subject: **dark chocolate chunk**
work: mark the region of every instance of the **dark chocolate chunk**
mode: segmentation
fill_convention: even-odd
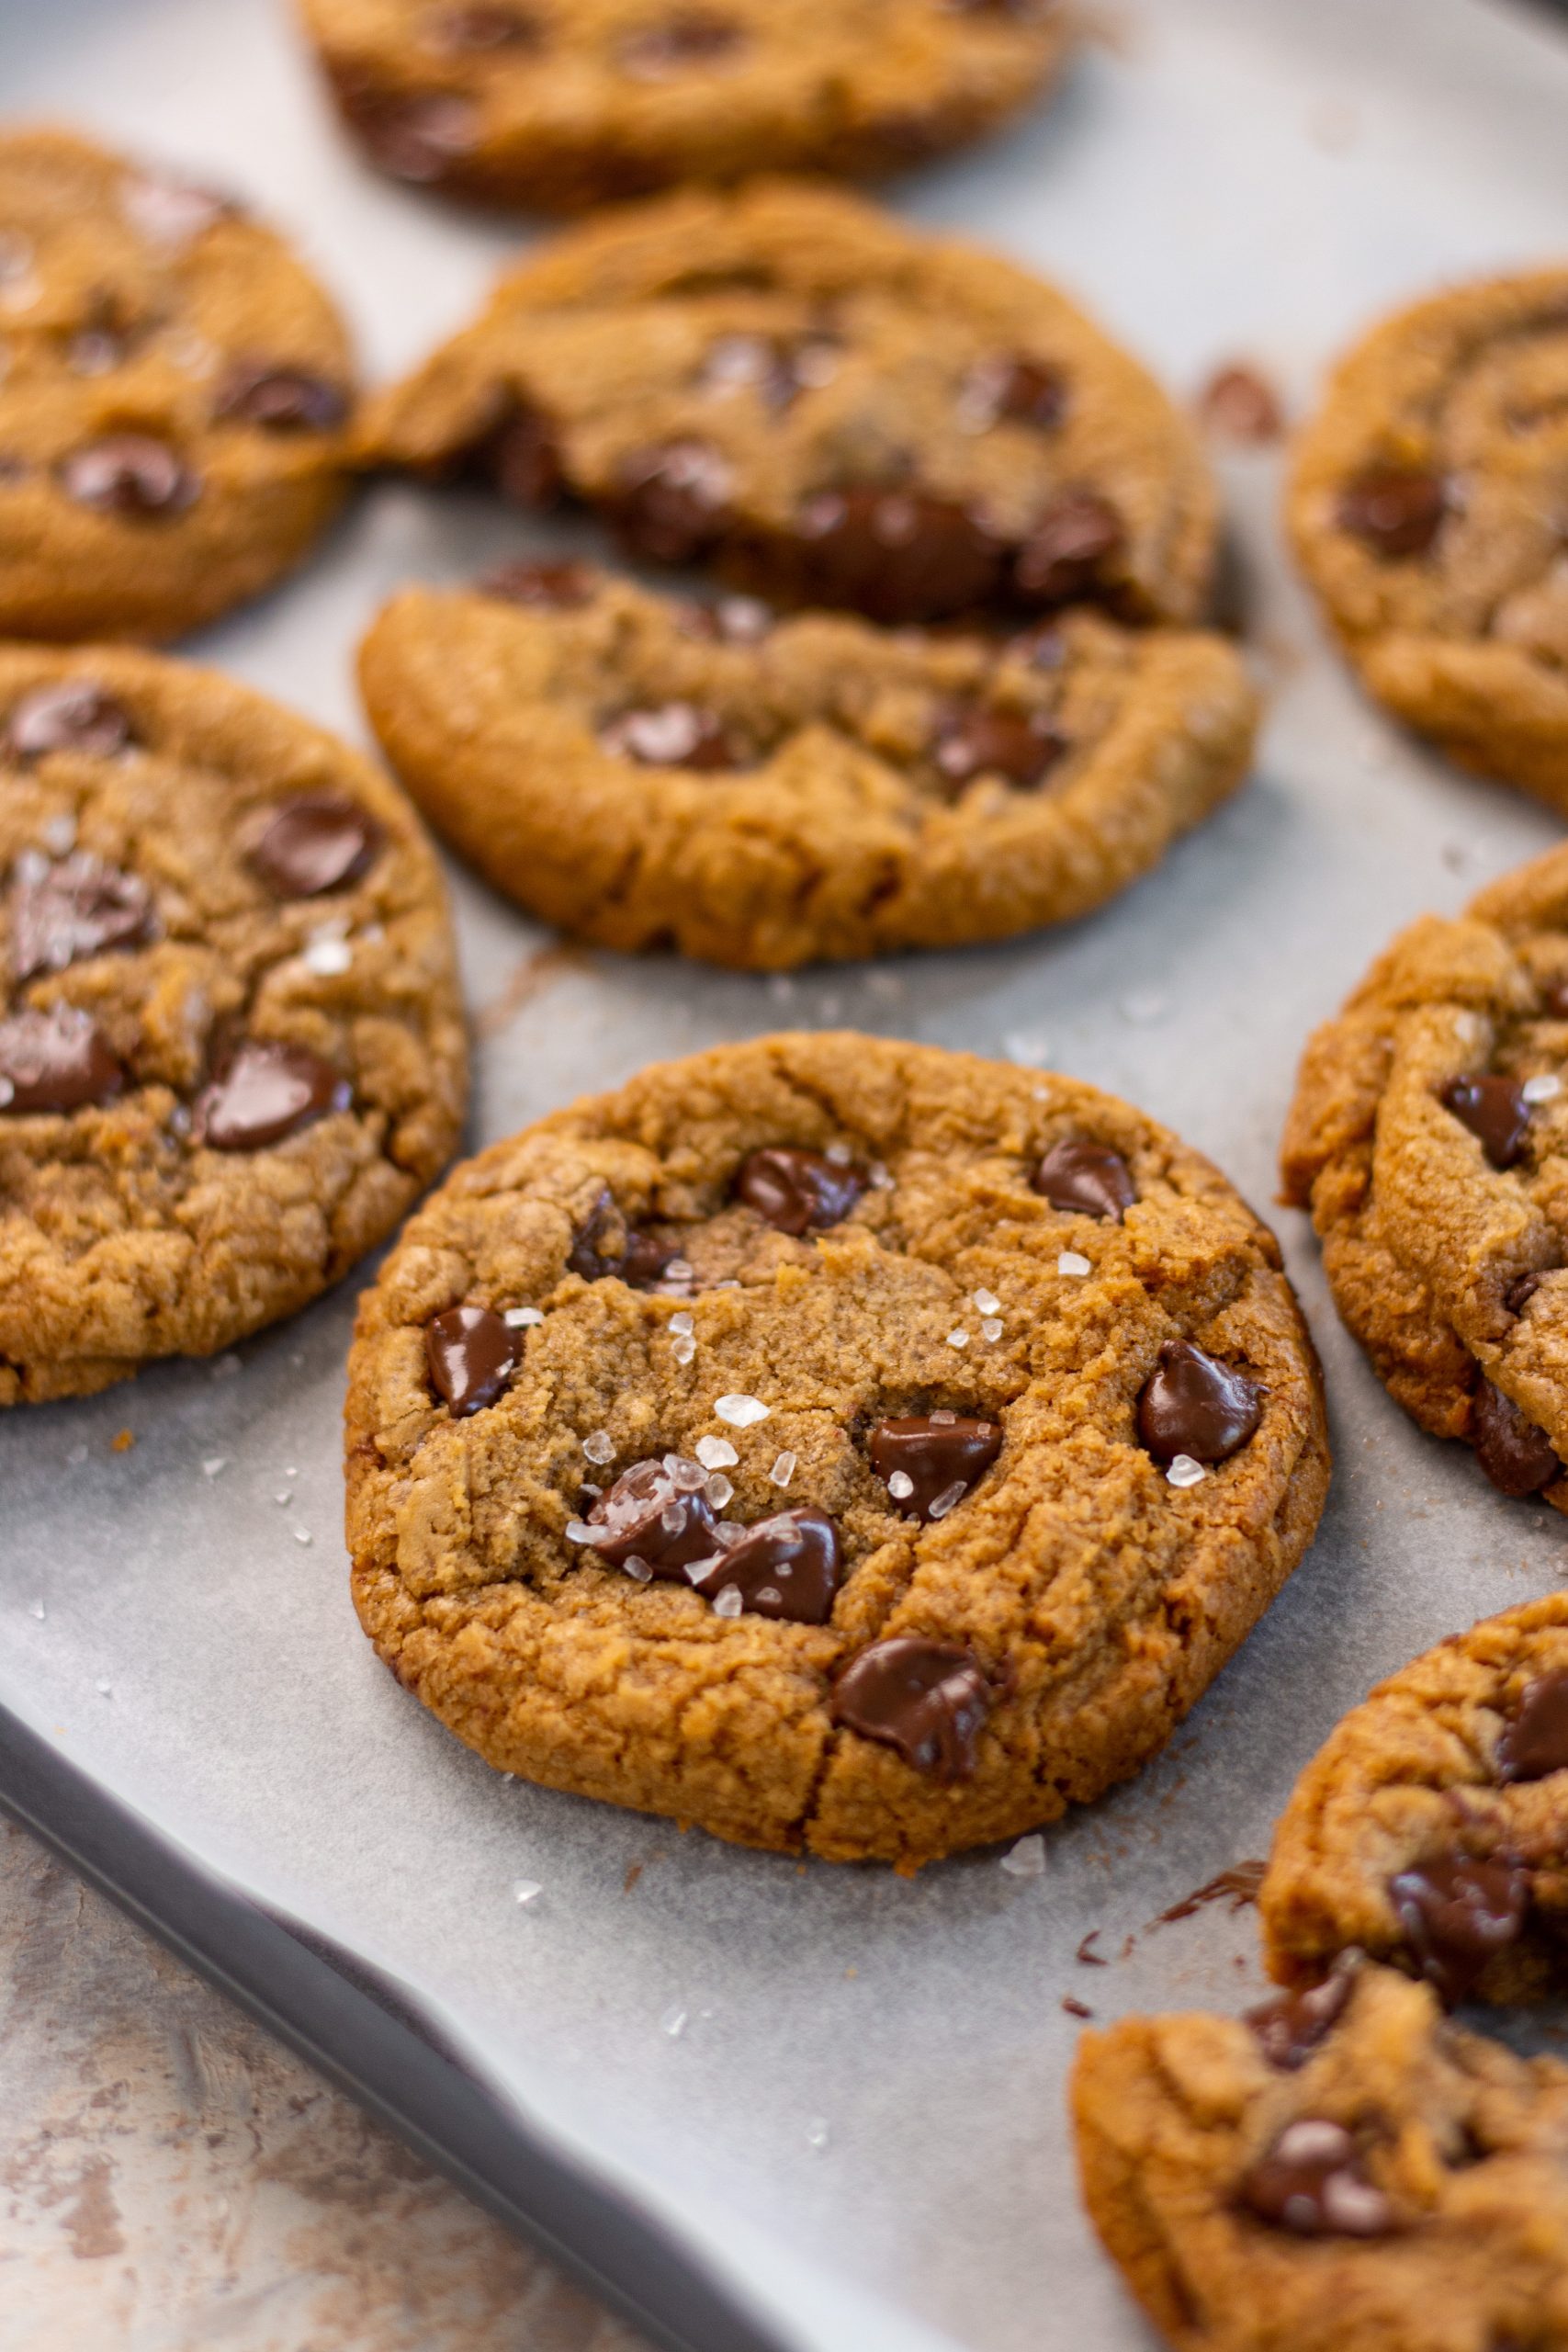
[[[1052,364],[1022,356],[994,355],[976,363],[964,378],[958,398],[959,418],[965,426],[983,429],[1001,421],[1017,423],[1050,431],[1063,422],[1067,410],[1067,384],[1062,371]]]
[[[728,462],[712,444],[694,437],[634,451],[621,461],[609,512],[628,551],[660,562],[687,564],[708,553],[726,529],[732,476]]]
[[[697,1580],[696,1589],[711,1600],[730,1586],[739,1590],[745,1611],[771,1619],[818,1625],[828,1623],[841,1576],[842,1552],[836,1521],[819,1509],[805,1508],[782,1512],[754,1524],[724,1551],[709,1572]]]
[[[1035,787],[1067,750],[1066,741],[1048,718],[1038,715],[1032,718],[976,706],[949,715],[933,741],[934,764],[949,783],[960,788],[982,775],[996,775],[1019,789]]]
[[[426,12],[423,35],[428,47],[451,56],[479,55],[508,50],[537,51],[543,44],[543,28],[536,17],[520,8],[500,4],[500,0],[471,0],[466,5],[437,6]]]
[[[219,421],[246,424],[272,433],[330,433],[344,424],[348,413],[348,398],[341,387],[328,379],[300,368],[257,359],[233,361],[220,380],[215,399],[214,414]]]
[[[725,720],[710,710],[689,701],[676,701],[655,707],[627,710],[603,729],[598,740],[605,750],[645,765],[682,767],[701,772],[734,771],[750,764],[750,759]]]
[[[296,1135],[322,1117],[348,1107],[353,1091],[338,1072],[306,1047],[269,1040],[246,1039],[236,1046],[196,1102],[192,1133],[197,1142],[220,1151],[250,1151],[270,1148]]]
[[[1528,1873],[1506,1858],[1483,1860],[1450,1854],[1396,1874],[1388,1890],[1417,1972],[1450,2007],[1465,1998],[1491,1961],[1517,1939],[1524,1925],[1529,1895]]]
[[[735,1195],[779,1230],[798,1237],[811,1229],[830,1227],[845,1220],[865,1189],[865,1177],[856,1169],[805,1148],[779,1146],[753,1151],[739,1166],[734,1183]]]
[[[1138,1402],[1138,1430],[1144,1445],[1156,1462],[1168,1465],[1182,1454],[1205,1464],[1218,1464],[1238,1452],[1254,1436],[1261,1419],[1263,1390],[1246,1374],[1214,1359],[1189,1341],[1168,1341],[1162,1346],[1157,1367],[1143,1390]]]
[[[332,792],[304,794],[282,805],[249,854],[248,864],[278,899],[302,899],[346,888],[361,880],[382,847],[382,829],[354,801]]]
[[[1359,539],[1378,556],[1390,560],[1410,560],[1427,553],[1438,537],[1450,505],[1449,487],[1439,475],[1424,469],[1390,463],[1370,467],[1343,488],[1337,511],[1340,529]]]
[[[499,566],[483,576],[477,584],[479,594],[535,610],[573,610],[588,605],[598,593],[601,577],[591,566],[570,560],[553,561],[517,561]]]
[[[996,1423],[941,1411],[930,1415],[891,1418],[879,1422],[870,1433],[866,1450],[874,1470],[884,1479],[900,1513],[928,1521],[944,1516],[964,1498],[1001,1452],[1002,1431]]]
[[[1030,603],[1052,605],[1102,594],[1111,583],[1115,567],[1125,553],[1126,533],[1121,515],[1104,498],[1090,491],[1065,494],[1041,514],[1015,559],[1013,576],[1017,592]]]
[[[493,1405],[503,1393],[521,1353],[520,1340],[501,1316],[482,1306],[465,1305],[453,1307],[433,1317],[425,1329],[426,1354],[431,1384],[456,1418],[464,1418]]]
[[[113,949],[144,945],[152,933],[152,896],[143,881],[84,851],[77,851],[53,863],[34,853],[18,861],[10,899],[12,973],[22,983],[42,973],[61,971],[82,960]]]
[[[86,680],[73,680],[33,688],[17,702],[5,725],[5,748],[15,757],[28,763],[59,752],[71,752],[92,757],[114,758],[133,741],[130,718],[123,706],[102,688]]]
[[[1535,1781],[1568,1769],[1568,1669],[1559,1669],[1536,1679],[1526,1688],[1516,1714],[1502,1735],[1496,1753],[1497,1777],[1503,1785]]]
[[[688,1569],[701,1562],[710,1562],[721,1548],[714,1510],[705,1493],[709,1475],[701,1464],[679,1455],[641,1461],[625,1472],[594,1505],[586,1523],[593,1530],[593,1546],[608,1565],[623,1566],[638,1562],[660,1580],[689,1583]]]
[[[96,512],[130,519],[154,519],[184,512],[200,493],[198,479],[170,444],[147,435],[126,433],[108,435],[78,447],[60,461],[58,479],[70,499]]]
[[[1449,1080],[1439,1091],[1439,1102],[1479,1140],[1490,1164],[1501,1172],[1513,1167],[1523,1158],[1531,1112],[1517,1083],[1506,1078],[1474,1073]]]
[[[478,144],[480,130],[479,111],[469,99],[450,92],[399,96],[344,74],[337,78],[340,100],[378,164],[390,175],[416,185],[435,185]]]
[[[1299,2070],[1330,2032],[1347,2007],[1354,1979],[1349,1969],[1339,1968],[1318,1985],[1283,1994],[1247,2012],[1245,2020],[1255,2034],[1269,2064],[1286,2073]]]
[[[1337,2122],[1305,2117],[1286,2126],[1265,2155],[1245,2175],[1240,2192],[1245,2207],[1266,2222],[1304,2237],[1337,2236],[1376,2238],[1390,2234],[1397,2224],[1388,2198],[1365,2176],[1351,2134]]]
[[[705,9],[679,9],[625,36],[616,51],[620,70],[630,78],[652,82],[664,81],[684,73],[731,61],[747,38],[742,27],[728,17]]]
[[[0,1020],[0,1113],[64,1113],[106,1103],[124,1091],[126,1072],[90,1015],[70,1005],[58,1004],[47,1010],[24,1009]]]
[[[830,381],[839,365],[837,345],[827,336],[790,339],[754,334],[732,334],[718,337],[706,353],[697,378],[700,390],[719,396],[750,391],[774,414],[786,412],[804,392]]]
[[[1540,1272],[1530,1272],[1517,1278],[1509,1283],[1504,1294],[1504,1307],[1510,1316],[1517,1317],[1540,1288],[1545,1276]]]
[[[892,1747],[917,1770],[947,1782],[971,1776],[976,1767],[978,1736],[996,1697],[977,1660],[963,1646],[921,1638],[895,1636],[876,1642],[854,1657],[833,1686],[830,1703],[833,1722],[865,1737]]]
[[[523,394],[513,390],[502,397],[499,416],[481,435],[472,450],[472,464],[509,502],[533,510],[547,510],[558,503],[566,488],[560,450],[552,421]]]
[[[1064,1137],[1049,1148],[1032,1179],[1032,1188],[1061,1212],[1084,1214],[1115,1225],[1122,1222],[1126,1210],[1139,1198],[1125,1159],[1113,1149],[1077,1137]]]
[[[1527,1419],[1516,1403],[1490,1382],[1483,1379],[1472,1400],[1470,1437],[1479,1464],[1491,1483],[1502,1493],[1519,1499],[1538,1493],[1564,1475],[1564,1468],[1545,1431]]]
[[[951,500],[908,489],[866,489],[820,492],[806,501],[797,516],[791,566],[795,592],[801,601],[852,607],[888,625],[913,623],[963,611],[986,601],[998,584],[1002,546],[974,511]]]
[[[567,1268],[591,1282],[617,1277],[635,1289],[652,1289],[677,1251],[625,1221],[607,1188],[602,1192],[582,1228],[575,1235],[567,1260]]]

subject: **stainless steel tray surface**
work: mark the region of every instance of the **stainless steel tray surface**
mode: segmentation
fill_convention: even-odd
[[[1236,2005],[1258,1991],[1252,1920],[1216,1905],[1150,1931],[1146,1923],[1230,1863],[1260,1853],[1296,1770],[1371,1680],[1444,1634],[1562,1580],[1562,1522],[1490,1494],[1464,1453],[1423,1439],[1388,1401],[1337,1327],[1301,1219],[1280,1224],[1329,1374],[1339,1473],[1320,1540],[1284,1599],[1156,1766],[1111,1800],[1050,1833],[1043,1877],[1010,1876],[987,1852],[903,1879],[747,1854],[658,1823],[503,1782],[459,1748],[379,1669],[352,1618],[340,1531],[341,1375],[357,1282],[215,1365],[174,1364],[95,1401],[9,1415],[0,1428],[0,1707],[200,1868],[379,1975],[564,2163],[626,2194],[784,2345],[826,2352],[1132,2352],[1150,2340],[1090,2240],[1075,2191],[1062,2089],[1078,2025],[1060,2006]],[[1277,460],[1249,456],[1224,468],[1252,635],[1275,699],[1256,783],[1143,886],[1088,924],[1017,945],[763,981],[568,951],[459,874],[455,879],[478,1043],[477,1142],[660,1057],[791,1023],[851,1025],[1041,1062],[1126,1094],[1213,1156],[1265,1211],[1300,1045],[1393,931],[1558,838],[1544,811],[1445,771],[1359,701],[1286,570],[1276,526]],[[1303,408],[1330,355],[1381,306],[1461,273],[1560,254],[1568,208],[1568,42],[1544,13],[1479,0],[1125,0],[1055,110],[897,193],[915,217],[968,231],[1061,277],[1184,393],[1230,358],[1259,362]],[[407,364],[468,313],[517,232],[375,182],[338,141],[278,0],[11,0],[0,12],[0,101],[7,112],[71,117],[233,183],[289,225],[346,302],[373,375]],[[356,736],[352,648],[381,597],[408,576],[460,577],[507,550],[596,540],[392,485],[367,496],[298,582],[190,649]],[[1096,1928],[1110,1968],[1074,1959]]]

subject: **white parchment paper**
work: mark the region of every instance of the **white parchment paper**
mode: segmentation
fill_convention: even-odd
[[[1281,1228],[1329,1370],[1339,1471],[1320,1542],[1268,1623],[1143,1781],[1051,1834],[1043,1878],[1010,1877],[988,1853],[900,1879],[748,1855],[660,1824],[502,1782],[457,1747],[379,1669],[352,1620],[341,1539],[338,1415],[355,1283],[220,1366],[169,1366],[97,1401],[8,1415],[0,1430],[0,1700],[203,1861],[401,1978],[564,2149],[630,2188],[799,2345],[819,2352],[1128,2352],[1149,2342],[1079,2215],[1061,2094],[1083,2000],[1098,2012],[1256,1997],[1252,1921],[1214,1909],[1145,1934],[1145,1923],[1221,1868],[1260,1851],[1297,1768],[1372,1679],[1444,1634],[1562,1579],[1562,1521],[1490,1493],[1463,1453],[1422,1438],[1389,1402],[1338,1329],[1299,1218]],[[651,1058],[789,1023],[852,1025],[1042,1061],[1128,1095],[1208,1152],[1265,1208],[1299,1046],[1393,929],[1549,844],[1559,829],[1524,801],[1446,772],[1357,700],[1284,568],[1276,526],[1277,462],[1254,456],[1225,469],[1253,628],[1276,697],[1253,787],[1138,889],[1086,926],[1013,946],[764,982],[600,955],[529,967],[547,936],[459,876],[466,975],[484,1021],[474,1138],[484,1141]],[[912,214],[977,233],[1063,278],[1184,393],[1232,357],[1260,361],[1302,408],[1329,356],[1379,307],[1452,275],[1561,254],[1568,217],[1568,35],[1499,0],[1126,0],[1055,113],[898,192]],[[344,299],[374,374],[405,365],[466,316],[517,233],[374,181],[336,139],[277,0],[0,0],[0,106],[75,119],[233,183],[286,222]],[[357,736],[351,650],[381,597],[408,575],[450,577],[550,536],[484,506],[389,487],[359,506],[305,577],[193,650]],[[1111,1968],[1074,1959],[1095,1928]]]

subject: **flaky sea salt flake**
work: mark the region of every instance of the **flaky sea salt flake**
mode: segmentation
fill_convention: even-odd
[[[582,1442],[582,1452],[586,1458],[596,1464],[606,1465],[614,1460],[615,1450],[614,1441],[606,1430],[600,1429],[590,1433]]]
[[[294,1541],[302,1546],[309,1546],[313,1539],[309,1530],[296,1524],[291,1531]]]
[[[518,1880],[513,1884],[513,1899],[518,1905],[527,1907],[536,1903],[542,1895],[543,1888],[539,1883],[527,1880]]]
[[[228,1457],[214,1456],[204,1459],[201,1465],[204,1476],[209,1480],[217,1478],[227,1466]]]
[[[1057,1259],[1057,1272],[1064,1277],[1083,1278],[1089,1276],[1093,1271],[1091,1261],[1080,1253],[1074,1251],[1063,1251]]]
[[[982,1287],[972,1295],[972,1302],[978,1313],[986,1317],[995,1317],[1000,1310],[1000,1302],[995,1294]]]
[[[895,1499],[901,1501],[908,1499],[914,1494],[914,1482],[909,1474],[902,1470],[894,1470],[887,1479],[888,1491]]]
[[[794,1475],[797,1462],[796,1454],[793,1451],[785,1450],[777,1455],[769,1474],[770,1482],[782,1488],[787,1487]]]
[[[963,1498],[968,1490],[967,1481],[956,1480],[945,1488],[933,1498],[928,1509],[928,1516],[932,1521],[939,1521],[950,1513]]]
[[[958,1327],[949,1332],[946,1337],[946,1344],[954,1349],[961,1351],[966,1348],[969,1342],[969,1332],[962,1327]]]
[[[660,2020],[660,2030],[671,2040],[678,2039],[684,2031],[688,2022],[688,2012],[679,2005],[673,2005],[664,2012]]]
[[[569,1520],[564,1530],[567,1541],[578,1544],[592,1544],[596,1542],[598,1531],[587,1522],[580,1519],[573,1518]]]
[[[715,1473],[706,1481],[705,1491],[707,1499],[714,1509],[722,1510],[733,1498],[735,1490],[732,1482],[721,1473]]]
[[[988,1343],[994,1344],[1003,1337],[1004,1326],[1000,1319],[996,1317],[987,1317],[981,1322],[980,1329],[983,1339]]]
[[[730,1426],[743,1429],[758,1424],[771,1418],[771,1408],[756,1396],[742,1393],[730,1393],[716,1400],[713,1409],[718,1419]]]
[[[807,2145],[817,2152],[825,2151],[829,2144],[830,2138],[829,2126],[824,2119],[817,2118],[809,2121],[806,2128],[805,2136]]]
[[[713,1434],[705,1434],[697,1441],[694,1450],[698,1461],[710,1472],[736,1465],[739,1458],[736,1449],[728,1440]]]
[[[1166,1474],[1168,1481],[1172,1487],[1180,1489],[1191,1488],[1201,1483],[1209,1475],[1206,1466],[1188,1454],[1179,1453],[1169,1464]]]
[[[1521,1088],[1521,1095],[1525,1102],[1532,1106],[1542,1104],[1555,1099],[1562,1092],[1562,1080],[1554,1075],[1545,1074],[1528,1080]]]
[[[694,1330],[694,1318],[689,1311],[681,1311],[671,1317],[669,1327],[670,1331],[678,1338],[691,1337]]]
[[[723,1619],[736,1619],[743,1612],[743,1599],[739,1588],[732,1584],[722,1589],[716,1598],[713,1604],[714,1614]]]
[[[694,1361],[698,1347],[694,1337],[686,1334],[676,1336],[671,1342],[671,1352],[678,1364],[688,1365]]]
[[[543,1311],[534,1306],[522,1306],[505,1310],[503,1319],[508,1328],[514,1329],[531,1328],[542,1325],[546,1319]]]
[[[1008,1875],[1021,1879],[1032,1879],[1043,1876],[1046,1867],[1046,1849],[1043,1836],[1033,1834],[1021,1838],[1001,1860],[1000,1868]]]

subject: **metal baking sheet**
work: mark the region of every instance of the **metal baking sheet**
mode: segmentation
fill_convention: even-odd
[[[1258,1989],[1251,1920],[1216,1905],[1152,1930],[1147,1923],[1226,1866],[1261,1851],[1296,1769],[1373,1678],[1449,1631],[1562,1580],[1563,1523],[1490,1494],[1463,1453],[1421,1438],[1383,1396],[1337,1328],[1299,1218],[1278,1220],[1328,1365],[1339,1469],[1322,1537],[1284,1599],[1159,1762],[1132,1787],[1051,1833],[1043,1877],[1011,1877],[986,1852],[904,1879],[750,1855],[658,1823],[500,1781],[400,1694],[355,1629],[341,1543],[338,1416],[355,1283],[215,1365],[170,1365],[96,1401],[8,1415],[0,1430],[0,1776],[37,1820],[81,1813],[83,1859],[115,1876],[110,1825],[127,1813],[121,1888],[214,1966],[237,1899],[294,1927],[288,1948],[334,1955],[427,2035],[371,2051],[279,1961],[273,2010],[437,2143],[475,2084],[533,2165],[513,2204],[635,2294],[671,2336],[719,2351],[714,2293],[794,2352],[1133,2352],[1149,2341],[1079,2215],[1062,2099],[1079,2000],[1105,2018],[1134,2006],[1242,2002]],[[784,1024],[849,1024],[1041,1062],[1117,1090],[1181,1129],[1264,1207],[1300,1044],[1399,922],[1443,908],[1559,835],[1544,811],[1447,772],[1357,700],[1281,560],[1274,456],[1224,468],[1251,634],[1275,700],[1253,786],[1141,888],[1086,925],[1010,946],[763,981],[557,949],[547,936],[459,875],[455,879],[479,1046],[476,1142],[662,1056]],[[1378,308],[1452,275],[1559,255],[1568,210],[1568,40],[1544,12],[1487,0],[1117,0],[1060,107],[897,192],[912,215],[986,237],[1072,286],[1182,392],[1235,356],[1262,365],[1301,410],[1329,356]],[[7,112],[65,116],[234,184],[288,223],[347,305],[374,375],[406,364],[467,314],[517,233],[375,182],[336,140],[277,0],[2,0],[0,99]],[[408,576],[459,577],[502,552],[574,537],[394,485],[365,499],[301,580],[192,649],[356,736],[351,650],[381,597]],[[1110,1967],[1074,1959],[1092,1929]],[[584,2191],[547,2212],[550,2182]]]

